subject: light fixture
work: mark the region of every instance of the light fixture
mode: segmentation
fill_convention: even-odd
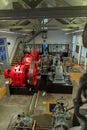
[[[83,32],[83,28],[82,30],[76,30],[71,32],[65,33],[66,35],[75,33],[82,32]]]
[[[4,33],[13,34],[19,34],[24,35],[28,35],[30,34],[24,33],[14,32],[6,30],[0,30],[0,33]]]

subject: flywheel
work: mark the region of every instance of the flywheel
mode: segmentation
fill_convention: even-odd
[[[83,35],[82,33],[83,44],[86,49],[87,47],[87,22],[84,28]]]
[[[37,82],[37,78],[38,72],[36,64],[33,60],[30,65],[29,74],[29,79],[30,85],[36,86]]]

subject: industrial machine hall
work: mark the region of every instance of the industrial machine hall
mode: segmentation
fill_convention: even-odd
[[[0,0],[0,130],[87,130],[87,0]]]

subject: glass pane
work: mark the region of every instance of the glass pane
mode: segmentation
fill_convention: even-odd
[[[2,47],[0,47],[0,53],[2,51]]]
[[[76,35],[74,35],[72,39],[72,42],[73,46],[72,51],[75,52],[76,48]]]
[[[4,39],[0,39],[0,45],[4,45]]]
[[[5,61],[6,59],[6,50],[4,45],[0,45],[0,61]]]

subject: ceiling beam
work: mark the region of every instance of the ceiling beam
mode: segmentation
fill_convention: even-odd
[[[68,17],[66,18],[70,17],[68,18],[77,17],[86,17],[87,15],[87,6],[75,6],[71,7],[66,7],[50,8],[43,8],[27,9],[20,9],[16,10],[18,9],[14,10],[16,9],[12,10],[14,9],[4,10],[0,10],[0,20],[6,20],[21,19],[28,19],[43,18],[64,18]]]

